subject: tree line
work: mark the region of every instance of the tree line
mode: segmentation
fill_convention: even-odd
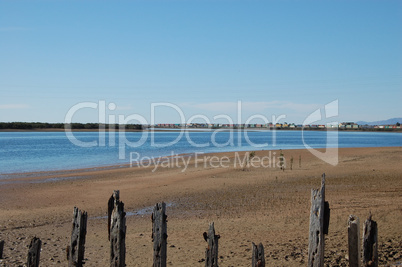
[[[125,129],[136,130],[142,130],[143,126],[139,124],[129,124],[125,125],[113,124],[88,123],[73,123],[69,124],[59,123],[54,123],[32,122],[0,122],[0,129],[17,129],[21,130],[42,129],[63,129],[67,126],[72,129],[93,129],[93,130],[102,128],[109,129],[119,129],[124,126]]]

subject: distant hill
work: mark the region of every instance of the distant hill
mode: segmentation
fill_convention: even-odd
[[[361,121],[356,122],[357,124],[362,125],[394,125],[399,122],[400,123],[402,123],[402,118],[393,118],[391,119],[371,122]]]

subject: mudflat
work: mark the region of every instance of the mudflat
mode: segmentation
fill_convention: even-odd
[[[204,266],[206,243],[202,235],[208,228],[210,222],[214,222],[216,233],[221,236],[219,243],[219,266],[246,266],[251,264],[251,242],[264,244],[267,266],[307,266],[308,236],[311,189],[320,187],[322,173],[326,173],[326,199],[329,203],[331,211],[329,231],[325,241],[325,262],[331,266],[347,266],[347,221],[350,214],[359,216],[361,225],[370,213],[378,224],[379,256],[381,266],[386,266],[402,261],[402,147],[384,148],[339,148],[339,163],[335,166],[326,163],[305,150],[283,150],[287,165],[284,171],[279,168],[279,151],[256,151],[254,165],[247,167],[238,165],[246,152],[205,154],[196,158],[190,155],[183,156],[183,164],[177,162],[156,168],[155,165],[78,170],[47,173],[24,174],[17,177],[9,177],[0,181],[0,239],[5,241],[2,266],[16,266],[26,264],[27,248],[32,237],[37,235],[42,241],[41,266],[67,266],[65,250],[70,241],[72,216],[74,206],[87,211],[89,216],[86,239],[85,266],[109,266],[109,246],[107,224],[107,203],[114,190],[120,190],[120,199],[124,202],[127,215],[126,266],[152,266],[151,216],[150,212],[156,202],[167,202],[168,228],[168,266]],[[265,157],[265,162],[257,162]]]

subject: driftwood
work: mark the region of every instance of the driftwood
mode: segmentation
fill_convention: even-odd
[[[152,219],[152,230],[153,252],[153,267],[165,267],[167,258],[167,226],[166,205],[163,201],[162,203],[157,203],[154,208],[151,219]]]
[[[358,216],[350,215],[348,221],[348,244],[349,266],[352,267],[360,267],[361,254],[360,251],[361,246],[360,245],[360,233],[359,229],[360,225]]]
[[[364,222],[363,231],[363,266],[366,267],[377,267],[378,265],[378,236],[377,224],[376,222],[372,220],[372,216],[370,212],[368,219]]]
[[[252,267],[265,267],[265,263],[264,248],[261,242],[259,244],[257,247],[253,242],[252,245]]]
[[[217,267],[218,265],[218,241],[220,237],[220,235],[215,235],[214,222],[210,223],[208,233],[204,232],[203,235],[205,240],[208,244],[205,255],[206,259],[205,264],[206,267]]]
[[[28,252],[27,263],[27,267],[38,267],[40,262],[41,241],[39,238],[35,237],[33,237],[30,243]]]
[[[110,267],[125,267],[125,257],[126,249],[125,245],[126,229],[126,221],[124,209],[124,203],[119,200],[119,191],[115,190],[108,203],[108,208],[110,208],[110,204],[112,200],[113,206],[112,211],[108,210],[109,218],[109,222],[110,228],[108,229],[110,242]]]
[[[84,255],[85,249],[85,243],[87,223],[87,215],[86,211],[82,212],[76,207],[74,207],[72,227],[71,240],[70,245],[68,248],[68,266],[71,267],[79,266],[83,266]]]
[[[321,188],[317,190],[312,188],[311,193],[311,209],[310,216],[309,235],[308,258],[308,266],[320,267],[324,266],[324,234],[328,234],[329,222],[329,204],[325,202],[325,172],[322,176]]]

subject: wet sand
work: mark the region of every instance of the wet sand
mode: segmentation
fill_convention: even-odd
[[[41,257],[41,266],[66,266],[65,248],[69,244],[73,206],[89,212],[86,246],[86,266],[108,266],[109,256],[109,244],[107,236],[107,202],[114,189],[118,189],[127,213],[126,266],[152,266],[151,220],[149,211],[155,203],[163,201],[170,204],[167,209],[168,221],[168,266],[204,266],[206,243],[201,234],[208,229],[209,222],[215,222],[216,233],[221,235],[219,242],[219,266],[246,266],[251,264],[251,242],[264,244],[267,266],[307,266],[308,235],[311,189],[320,187],[322,173],[326,173],[326,200],[330,203],[331,213],[329,233],[326,237],[325,261],[331,266],[347,266],[347,219],[350,214],[358,215],[362,224],[371,210],[373,219],[378,222],[380,265],[385,266],[402,260],[402,147],[389,148],[345,148],[339,150],[339,163],[336,167],[325,163],[306,150],[283,150],[284,155],[287,160],[287,169],[283,171],[278,168],[279,151],[271,151],[271,159],[276,158],[270,167],[261,167],[257,162],[255,167],[244,168],[234,164],[236,158],[234,153],[220,153],[201,156],[197,161],[190,157],[190,164],[184,172],[184,165],[159,168],[152,172],[155,166],[126,168],[104,168],[44,173],[26,174],[1,180],[0,191],[0,239],[5,240],[4,257],[0,265],[15,266],[25,264],[29,240],[36,235],[43,241]],[[215,163],[210,161],[212,156],[230,158],[227,167],[214,167]],[[269,151],[256,151],[256,159],[269,155]],[[200,160],[207,156],[211,157],[206,164]],[[290,171],[290,157],[293,157],[293,167]]]

